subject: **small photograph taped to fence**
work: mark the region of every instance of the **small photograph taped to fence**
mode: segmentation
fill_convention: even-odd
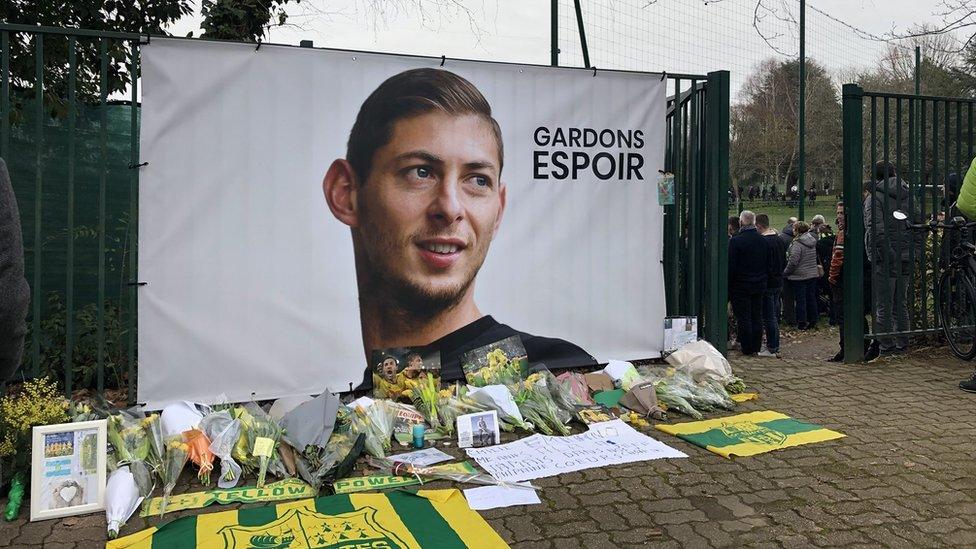
[[[493,410],[485,412],[480,412],[459,416],[457,420],[458,446],[462,448],[491,446],[500,442],[500,435],[497,411]]]
[[[401,347],[373,350],[371,354],[370,367],[372,371],[374,390],[384,398],[399,394],[406,388],[407,380],[420,380],[425,377],[431,376],[439,386],[441,364],[439,351],[435,348],[424,346],[416,347]]]

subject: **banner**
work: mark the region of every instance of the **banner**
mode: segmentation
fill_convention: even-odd
[[[170,496],[166,506],[166,512],[206,507],[215,504],[271,502],[313,497],[317,496],[317,491],[301,480],[294,478],[287,478],[279,481],[267,484],[262,489],[252,486],[210,490],[199,492],[186,493]],[[158,516],[162,509],[163,497],[155,497],[150,500],[148,504],[143,506],[140,516]]]
[[[482,549],[509,547],[477,512],[471,510],[461,493],[455,489],[441,490],[421,490],[416,493],[399,491],[388,494],[358,494],[329,496],[292,502],[183,517],[161,526],[150,528],[106,543],[106,549],[149,549],[153,547],[184,548],[195,547],[252,548],[279,547],[323,548],[385,548],[420,549],[429,547]]]
[[[417,243],[429,263],[445,266],[458,251],[485,253],[473,287],[478,311],[523,332],[571,341],[599,360],[653,357],[660,353],[665,305],[662,253],[663,211],[657,196],[664,155],[666,86],[660,75],[448,60],[265,45],[256,51],[253,45],[155,37],[142,48],[142,98],[140,167],[139,266],[139,400],[154,408],[175,400],[214,401],[222,394],[234,401],[348,390],[362,380],[366,357],[350,219],[331,209],[323,194],[323,180],[334,160],[345,158],[354,122],[367,97],[388,78],[419,67],[448,72],[469,81],[488,102],[500,133],[497,183],[479,175],[465,179],[464,196],[445,195],[421,215],[470,221],[479,241]],[[481,210],[458,208],[458,202],[483,191],[500,193],[503,185],[507,193],[491,224],[477,225]],[[371,221],[382,229],[415,211],[397,199],[391,209]],[[436,175],[429,166],[409,169],[418,186]],[[367,144],[391,137],[380,128],[364,140]],[[384,254],[367,250],[366,257],[381,262]],[[402,341],[396,345],[426,345],[429,341]],[[403,268],[394,257],[389,259],[390,268]],[[390,234],[388,246],[404,236]]]
[[[370,475],[372,476],[344,478],[334,483],[333,487],[335,494],[342,494],[422,484],[420,477],[410,477],[383,475]],[[461,462],[436,466],[432,469],[447,472],[477,474],[477,470],[469,462]]]

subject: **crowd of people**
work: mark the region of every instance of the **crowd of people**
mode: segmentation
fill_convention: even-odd
[[[736,343],[746,355],[778,356],[780,344],[779,329],[781,324],[791,325],[801,330],[814,330],[824,315],[832,326],[840,322],[840,308],[836,297],[842,258],[842,237],[839,251],[835,233],[822,215],[815,215],[809,223],[791,217],[781,231],[770,226],[768,215],[747,210],[729,218],[729,296],[736,326]],[[838,201],[836,225],[843,227],[843,203]],[[836,361],[843,357],[839,352]]]
[[[809,224],[791,217],[781,232],[769,227],[768,216],[747,211],[729,218],[729,296],[736,326],[736,343],[744,354],[775,356],[779,350],[779,325],[784,324],[803,330],[815,329],[823,316],[830,325],[843,326],[844,202],[836,202],[835,232],[822,215],[815,215]],[[910,325],[908,301],[908,288],[912,267],[912,254],[921,257],[924,249],[923,234],[912,230],[892,215],[892,208],[911,209],[909,184],[898,176],[892,163],[878,162],[873,168],[872,177],[863,184],[864,258],[863,289],[866,333],[868,316],[872,321],[872,332],[880,336],[868,342],[865,357],[868,362],[883,356],[905,353],[908,349]],[[840,349],[831,361],[842,361],[844,345],[842,328]],[[957,194],[958,184],[947,186],[947,197]],[[914,218],[915,211],[906,214]]]

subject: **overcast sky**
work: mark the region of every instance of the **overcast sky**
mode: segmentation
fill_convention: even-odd
[[[314,46],[542,64],[549,64],[549,2],[545,0],[459,0],[469,11],[443,7],[454,0],[304,0],[298,4],[288,4],[289,26],[269,30],[268,42],[296,44],[302,39],[314,40]],[[752,25],[755,0],[679,0],[583,0],[584,20],[593,64],[599,67],[701,74],[710,70],[731,69],[733,95],[757,63],[768,57],[797,55],[796,25],[783,21],[791,16],[798,19],[798,0],[762,0],[777,10],[761,23],[774,47],[762,39]],[[813,7],[873,35],[884,36],[920,23],[939,24],[939,2],[931,0],[815,0],[807,4],[807,54],[837,74],[871,65],[887,45],[871,40],[808,8]],[[582,65],[571,0],[560,0],[561,65]],[[174,35],[201,34],[199,11],[168,29]],[[418,3],[426,6],[426,14],[405,5]],[[381,13],[371,7],[377,4],[387,6]]]

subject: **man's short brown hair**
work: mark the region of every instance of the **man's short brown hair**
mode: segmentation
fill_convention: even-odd
[[[769,226],[769,215],[762,213],[756,214],[755,223],[756,225],[768,228]]]
[[[361,184],[365,182],[370,173],[373,156],[377,150],[389,143],[395,123],[400,120],[439,110],[451,115],[479,114],[490,123],[498,145],[499,163],[499,174],[503,163],[503,145],[500,127],[492,115],[490,104],[476,87],[469,81],[449,71],[430,68],[419,68],[405,71],[388,78],[365,100],[360,109],[348,139],[346,159],[351,165]]]

